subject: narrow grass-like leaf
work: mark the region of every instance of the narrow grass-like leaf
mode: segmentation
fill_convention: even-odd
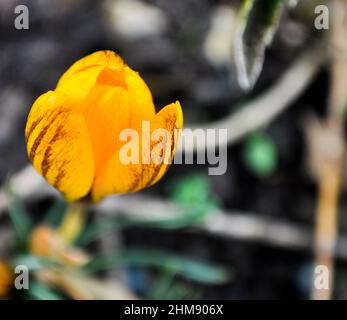
[[[84,271],[88,273],[92,273],[117,267],[136,266],[153,267],[169,271],[175,274],[178,274],[188,279],[198,282],[212,284],[216,284],[226,282],[230,277],[230,273],[225,270],[224,268],[206,263],[200,262],[184,257],[177,256],[163,251],[155,250],[139,250],[132,249],[112,254],[96,256],[89,264],[84,267]]]
[[[28,296],[30,300],[64,300],[64,298],[53,289],[36,281],[32,281],[31,280],[30,285],[28,292]]]
[[[213,207],[208,208],[206,204],[197,204],[194,206],[187,206],[183,212],[174,219],[160,220],[143,220],[133,219],[121,216],[108,218],[105,218],[101,221],[91,224],[85,229],[76,243],[81,246],[86,245],[93,241],[94,241],[107,232],[114,231],[134,226],[143,227],[154,227],[166,229],[176,229],[194,225],[198,225],[205,215],[213,212]]]
[[[244,0],[240,13],[238,25],[236,34],[234,50],[234,56],[240,85],[243,89],[248,90],[252,88],[256,82],[262,70],[266,48],[272,42],[273,36],[277,28],[280,15],[284,1],[282,0]]]
[[[8,201],[8,211],[10,219],[13,225],[19,239],[22,244],[26,242],[29,236],[32,225],[32,221],[30,220],[28,212],[25,209],[22,203],[18,199],[15,195],[10,189],[9,187],[6,187],[6,194]]]
[[[54,266],[54,263],[47,259],[46,259],[29,254],[25,254],[21,255],[18,255],[14,257],[11,261],[11,265],[16,266],[20,265],[24,265],[31,271],[36,270],[50,266]]]
[[[44,223],[53,227],[58,227],[66,211],[68,206],[66,202],[62,200],[58,199],[53,204],[49,209],[46,214],[44,218]]]
[[[150,227],[154,227],[166,229],[172,229],[183,228],[188,226],[197,225],[208,215],[213,213],[215,208],[218,207],[218,203],[207,178],[201,174],[193,174],[178,180],[171,186],[170,198],[173,202],[177,203],[182,207],[182,211],[175,218],[163,220],[163,219],[156,220],[154,219],[150,220],[146,219],[142,220],[118,216],[105,219],[96,223],[90,224],[83,232],[77,242],[80,245],[86,245],[99,237],[106,232],[115,231],[121,228],[125,228],[133,226]]]
[[[146,294],[146,296],[150,299],[156,300],[157,299],[168,299],[168,293],[169,293],[173,283],[175,275],[169,272],[163,270],[155,280],[153,284],[151,285]],[[182,299],[183,297],[179,295],[170,295],[170,298],[175,299]]]
[[[194,300],[199,298],[200,294],[196,289],[194,289],[188,284],[176,279],[176,275],[170,272],[166,271],[162,271],[149,288],[145,294],[145,298],[150,299],[156,300],[160,299],[169,300],[181,300],[185,299]]]

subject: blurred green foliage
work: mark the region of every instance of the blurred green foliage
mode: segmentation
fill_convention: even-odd
[[[256,174],[260,176],[265,176],[271,174],[275,169],[277,165],[278,160],[278,156],[277,149],[273,142],[266,134],[262,133],[258,133],[250,135],[246,140],[243,153],[243,158],[245,163],[250,170]]]
[[[96,256],[92,261],[83,268],[83,271],[87,273],[94,273],[117,267],[136,266],[155,267],[186,278],[197,282],[209,284],[217,284],[222,283],[230,279],[230,274],[223,268],[206,263],[199,262],[194,259],[183,257],[173,254],[168,253],[162,250],[136,249],[128,249],[111,254],[105,254]]]
[[[78,245],[86,245],[98,238],[106,232],[113,231],[133,226],[168,228],[170,229],[181,228],[198,224],[207,214],[213,214],[213,209],[219,208],[219,202],[212,190],[208,177],[201,174],[194,174],[178,179],[170,186],[169,199],[182,206],[182,209],[175,218],[162,219],[158,220],[152,219],[134,219],[125,215],[121,216],[108,217],[95,222],[87,226],[77,241]]]
[[[179,282],[173,273],[166,271],[162,271],[159,275],[153,282],[153,283],[149,288],[146,293],[146,298],[155,300],[160,299],[168,300],[197,299],[199,298],[201,293],[199,291],[180,281]]]
[[[197,298],[199,293],[192,289],[189,281],[211,285],[217,285],[229,281],[232,275],[223,268],[207,262],[198,261],[194,258],[184,257],[159,249],[147,249],[133,248],[105,254],[90,253],[91,262],[80,268],[78,272],[94,275],[108,269],[127,268],[131,267],[140,268],[148,268],[156,270],[156,274],[150,286],[147,287],[143,295],[148,298],[176,299]],[[89,243],[109,231],[116,232],[120,229],[132,226],[147,226],[163,228],[177,228],[194,225],[203,217],[217,207],[218,203],[212,191],[208,178],[202,175],[197,174],[176,180],[170,191],[170,199],[183,207],[181,214],[166,221],[161,220],[144,221],[118,216],[103,219],[100,224],[90,220],[77,244],[82,250]],[[9,216],[21,244],[11,254],[9,261],[10,265],[26,265],[30,271],[59,267],[56,261],[36,256],[29,252],[29,241],[32,230],[36,227],[29,214],[14,194],[8,191],[9,207]],[[26,299],[57,300],[65,299],[54,288],[41,283],[37,278],[30,281],[30,289],[26,291],[23,297]],[[68,207],[67,203],[58,199],[45,214],[41,222],[54,228],[58,228]]]
[[[30,219],[30,215],[26,211],[23,205],[11,190],[9,186],[6,186],[5,191],[6,189],[6,197],[8,201],[8,211],[10,219],[16,232],[16,235],[18,239],[18,245],[21,246],[25,245],[27,241],[32,227],[32,223]]]
[[[61,199],[56,199],[53,204],[45,214],[44,223],[52,227],[56,227],[59,226],[63,218],[64,214],[68,208],[68,204],[66,202]]]
[[[30,290],[28,290],[28,297],[31,301],[31,299],[38,300],[62,300],[65,298],[56,292],[53,288],[33,280],[30,284]]]
[[[208,176],[201,174],[192,174],[185,177],[175,181],[172,186],[170,192],[170,197],[174,202],[185,205],[201,205],[208,208],[218,207],[218,203],[217,199],[212,190]]]

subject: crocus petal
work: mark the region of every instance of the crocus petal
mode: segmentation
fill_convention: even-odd
[[[72,76],[82,71],[85,71],[90,68],[97,67],[109,68],[113,69],[118,70],[122,69],[125,65],[123,61],[115,52],[107,50],[102,51],[98,51],[87,56],[82,58],[73,64],[63,75],[60,79],[58,85],[66,80]]]
[[[150,90],[139,74],[128,67],[126,67],[124,71],[125,71],[125,80],[126,86],[129,96],[130,105],[131,111],[130,117],[131,121],[130,123],[131,127],[137,129],[141,129],[141,125],[143,120],[150,120],[155,114],[155,107],[153,101],[152,95]]]
[[[121,130],[129,126],[129,100],[126,90],[122,87],[109,87],[111,86],[97,84],[92,89],[81,107],[85,118],[94,154],[95,168],[95,175],[96,175],[118,148],[119,141],[118,137]]]
[[[145,147],[140,149],[140,159],[141,163],[137,164],[126,164],[122,163],[118,152],[113,156],[99,175],[97,176],[92,189],[92,197],[94,201],[98,201],[106,195],[133,192],[137,191],[143,188],[148,187],[157,182],[164,174],[173,157],[180,130],[183,126],[183,119],[181,105],[177,102],[165,107],[157,114],[152,118],[151,125],[151,133],[154,133],[156,129],[165,129],[171,135],[164,148],[155,149],[159,146],[158,141],[150,141],[149,150]],[[150,162],[146,163],[142,162],[142,154],[149,151],[151,157]],[[164,160],[161,162],[154,162],[153,159],[158,155],[155,153],[160,153],[159,158]]]
[[[50,91],[37,99],[33,106],[28,118],[26,130],[27,149],[29,157],[37,171],[46,178],[47,181],[65,195],[66,199],[72,201],[83,197],[90,191],[94,176],[94,157],[84,117],[81,112],[72,111],[67,98],[55,92]]]
[[[156,129],[167,129],[171,136],[171,141],[166,146],[168,150],[164,150],[164,155],[166,155],[166,160],[165,158],[164,163],[171,163],[180,137],[181,130],[183,127],[183,113],[179,102],[175,102],[165,107],[155,116],[152,125],[153,131]],[[146,188],[154,184],[160,180],[168,168],[168,165],[163,164],[155,167],[154,173],[152,166],[145,167],[145,173],[147,177],[146,182]],[[153,144],[151,150],[152,158],[154,155]]]
[[[73,99],[77,102],[82,100],[87,96],[89,91],[95,84],[100,74],[106,69],[117,71],[121,71],[125,66],[125,65],[121,58],[112,51],[98,51],[83,58],[74,63],[62,76],[59,81],[55,91],[63,93]],[[113,85],[117,85],[116,81]]]

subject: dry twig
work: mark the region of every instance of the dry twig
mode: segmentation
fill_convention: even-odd
[[[331,299],[333,291],[334,267],[334,261],[337,232],[337,224],[338,200],[340,192],[342,163],[344,151],[344,138],[343,134],[344,126],[343,116],[347,100],[347,39],[346,35],[347,25],[347,4],[345,0],[333,0],[331,4],[331,14],[334,18],[332,23],[330,35],[331,47],[333,50],[331,57],[331,86],[327,117],[322,127],[325,131],[324,139],[321,142],[321,148],[317,156],[320,160],[318,166],[319,190],[314,245],[315,257],[315,266],[326,266],[329,271],[329,286],[320,288],[316,286],[313,274],[312,289],[312,299]]]

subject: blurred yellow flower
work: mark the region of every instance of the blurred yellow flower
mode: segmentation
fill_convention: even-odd
[[[27,121],[26,136],[28,155],[36,170],[42,175],[70,201],[74,201],[89,196],[96,202],[106,195],[138,191],[155,183],[163,176],[173,156],[179,132],[183,125],[183,116],[179,102],[168,105],[156,114],[150,90],[140,76],[123,62],[121,58],[111,51],[99,51],[79,60],[64,73],[54,91],[49,91],[38,98],[33,105]],[[139,147],[139,154],[151,154],[151,161],[140,159],[138,163],[124,163],[120,156],[121,148],[128,142],[119,138],[124,129],[132,129],[139,133],[139,141],[144,140],[143,122],[149,122],[151,134],[157,129],[163,129],[170,133],[170,139],[161,149],[156,147],[157,141],[146,143]],[[153,161],[152,153],[156,159],[164,154],[164,162]]]
[[[8,292],[11,285],[13,281],[13,274],[7,264],[1,261],[0,262],[0,298],[1,298],[5,297]]]

